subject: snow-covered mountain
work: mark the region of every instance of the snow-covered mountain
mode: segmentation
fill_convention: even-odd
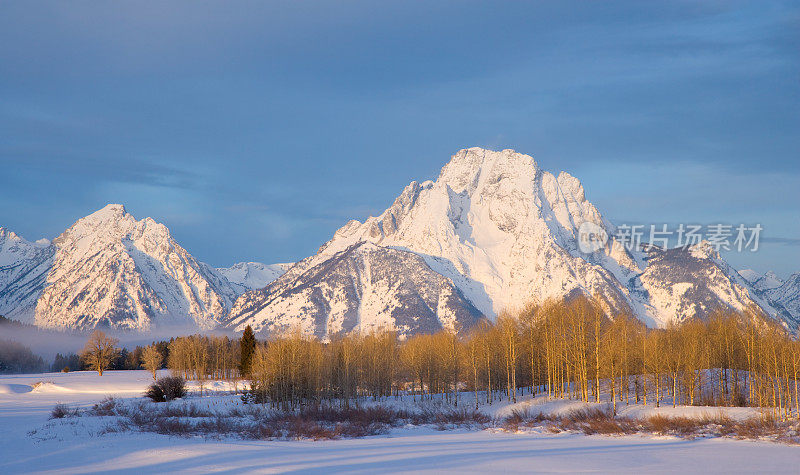
[[[733,270],[707,242],[681,249],[646,248],[630,251],[614,237],[616,230],[586,198],[581,182],[565,172],[555,175],[541,169],[532,157],[507,150],[497,152],[472,147],[454,155],[435,181],[411,182],[382,215],[345,224],[317,253],[295,264],[240,263],[228,268],[215,269],[197,260],[173,240],[167,228],[149,218],[137,220],[120,205],[110,205],[82,219],[52,241],[29,242],[0,227],[0,314],[46,327],[67,328],[110,327],[143,331],[157,327],[186,326],[192,329],[207,329],[222,325],[239,330],[250,323],[256,330],[280,332],[296,327],[320,336],[355,330],[393,329],[405,335],[444,328],[467,329],[482,319],[535,302],[582,295],[595,296],[610,314],[630,311],[652,327],[706,315],[718,308],[759,309],[795,329],[800,321],[800,275],[782,282],[775,275]],[[587,249],[586,232],[602,238]]]
[[[375,311],[372,280],[363,278],[376,263],[392,270],[391,284],[420,286],[406,277],[424,272],[426,285],[440,277],[462,299],[490,319],[502,311],[534,302],[580,294],[596,296],[610,313],[630,310],[652,327],[697,316],[702,317],[720,306],[741,310],[756,305],[775,317],[779,313],[706,244],[669,251],[653,249],[631,252],[613,237],[615,229],[587,199],[580,181],[565,172],[555,175],[541,169],[532,157],[509,150],[495,151],[473,148],[458,152],[442,170],[436,181],[412,182],[382,215],[345,224],[319,251],[261,290],[244,294],[237,302],[226,322],[237,329],[249,324],[261,329],[280,329],[299,324],[307,331],[322,335],[343,328],[362,326],[374,326],[372,322],[382,315],[381,325],[404,331],[404,323],[398,319],[408,295],[424,294],[410,290],[395,295],[379,287],[380,309]],[[580,238],[587,228],[610,238],[598,250],[582,248]],[[443,309],[429,304],[429,326],[444,325],[454,310],[452,302]],[[343,266],[342,259],[352,262],[352,253],[359,252],[358,265]],[[336,269],[337,277],[329,281],[321,270]]]
[[[227,268],[216,268],[220,273],[232,284],[239,294],[249,290],[261,289],[285,273],[294,263],[265,264],[257,262],[241,262]]]
[[[800,323],[800,273],[795,273],[776,287],[766,290],[767,295],[771,300],[784,308],[793,318],[793,322],[792,330],[797,330]]]
[[[47,274],[52,265],[52,260],[55,250],[48,240],[42,240],[32,243],[18,236],[14,233],[4,228],[0,228],[0,314],[10,318],[26,320],[32,315],[38,298],[45,284]]]
[[[482,318],[481,314],[448,278],[432,270],[423,257],[408,251],[378,246],[362,241],[329,256],[313,256],[298,263],[263,290],[248,292],[238,299],[226,324],[239,331],[250,323],[256,331],[282,332],[296,328],[321,337],[343,332],[393,329],[404,335],[420,332],[432,332],[445,328],[454,329],[469,328]]]
[[[744,277],[758,290],[765,291],[774,289],[779,287],[784,283],[773,271],[769,271],[762,275],[759,274],[749,269],[738,271]]]
[[[755,270],[749,269],[742,269],[738,271],[741,277],[742,277],[751,284],[755,282],[761,276]]]
[[[194,258],[173,239],[165,226],[149,218],[137,220],[120,205],[111,204],[75,223],[49,245],[31,244],[7,232],[3,236],[2,254],[4,261],[0,291],[2,305],[0,313],[47,328],[91,328],[99,326],[142,331],[154,328],[175,326],[202,329],[214,328],[225,315],[238,294],[236,290],[219,272]]]
[[[703,241],[699,244],[688,248],[676,248],[664,250],[654,247],[647,250],[647,265],[643,273],[636,279],[646,291],[646,295],[641,295],[636,298],[652,308],[660,318],[661,325],[673,320],[682,321],[693,316],[704,317],[716,309],[727,308],[742,312],[752,308],[760,309],[769,316],[780,319],[790,324],[796,319],[764,296],[734,269],[727,264],[708,242]]]
[[[762,295],[770,301],[773,305],[786,311],[792,318],[787,320],[791,329],[795,330],[800,323],[800,273],[795,273],[785,280],[780,279],[773,271],[769,271],[762,275],[749,269],[745,269],[738,272],[749,281],[755,289],[761,291]]]

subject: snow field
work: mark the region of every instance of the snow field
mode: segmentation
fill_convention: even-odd
[[[152,378],[146,371],[109,371],[101,378],[95,373],[83,372],[1,376],[0,381],[0,473],[44,472],[75,473],[104,472],[140,473],[144,471],[208,472],[215,471],[273,473],[290,471],[336,473],[438,472],[544,472],[613,471],[617,472],[672,471],[723,473],[795,472],[800,447],[768,442],[707,438],[688,440],[667,436],[589,436],[566,432],[554,434],[540,428],[510,432],[496,429],[478,430],[460,429],[441,431],[432,426],[409,426],[393,429],[388,434],[364,438],[319,441],[303,440],[258,440],[187,438],[135,432],[104,433],[103,427],[114,421],[113,417],[86,416],[49,420],[50,412],[58,402],[86,411],[107,396],[118,397],[123,404],[136,404]],[[598,405],[571,401],[550,401],[525,395],[515,405],[500,400],[479,410],[498,419],[525,408],[532,412],[563,413]],[[619,406],[621,415],[640,417],[655,414],[701,417],[722,411],[731,418],[747,418],[759,412],[752,408],[727,408]],[[193,395],[177,404],[191,404],[219,411],[243,405],[228,382],[213,382],[205,385],[206,396]],[[442,402],[414,403],[406,397],[379,402],[399,408],[432,407]],[[463,393],[459,406],[471,408],[472,395]]]

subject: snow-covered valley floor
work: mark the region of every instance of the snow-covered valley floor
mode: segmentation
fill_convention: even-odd
[[[110,395],[129,402],[139,398],[152,379],[145,371],[108,372],[99,378],[96,373],[84,372],[0,376],[0,473],[56,472],[61,473],[112,472],[293,472],[528,472],[614,472],[797,473],[800,447],[780,443],[712,438],[687,439],[641,435],[617,436],[594,436],[565,432],[555,434],[535,429],[515,433],[494,429],[458,429],[441,431],[431,426],[393,428],[388,434],[363,438],[319,441],[256,440],[188,438],[136,432],[104,433],[101,418],[81,417],[49,420],[51,410],[58,403],[86,409]],[[503,401],[480,409],[495,418],[507,415],[514,408],[529,406],[538,411],[566,411],[583,405],[573,401],[546,401],[527,397],[513,406]],[[718,408],[659,408],[638,405],[620,409],[633,417],[659,412],[672,415],[717,414]],[[190,397],[189,402],[210,407],[240,404],[237,397],[212,390],[209,397]],[[749,418],[755,409],[731,408],[724,411],[731,418]],[[220,382],[210,386],[222,391],[226,386]],[[408,400],[390,404],[410,405]]]

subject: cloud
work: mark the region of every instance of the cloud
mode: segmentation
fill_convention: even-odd
[[[79,178],[96,183],[108,182],[133,183],[172,188],[197,189],[204,186],[206,178],[190,170],[168,165],[156,159],[152,160],[120,156],[88,156],[91,152],[78,152],[60,149],[35,148],[21,149],[0,148],[0,165],[4,166],[8,172],[5,177],[12,182],[18,175],[49,176],[56,176],[61,180],[67,180],[71,178]]]
[[[36,3],[11,0],[0,5],[0,221],[34,236],[61,231],[65,222],[119,196],[131,210],[163,218],[200,258],[224,263],[232,258],[278,260],[309,255],[348,219],[381,213],[409,181],[433,178],[452,152],[476,144],[531,153],[545,169],[569,171],[583,180],[589,197],[605,215],[674,222],[685,219],[743,221],[764,217],[765,229],[781,236],[795,236],[800,139],[798,72],[798,7],[790,2],[614,2],[488,3],[467,1],[395,2],[215,2]]]

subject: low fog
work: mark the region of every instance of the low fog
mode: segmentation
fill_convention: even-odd
[[[67,330],[63,331],[42,329],[27,325],[12,322],[8,323],[0,323],[0,346],[8,346],[9,341],[19,343],[29,348],[36,355],[40,356],[48,368],[57,354],[66,355],[72,353],[79,353],[84,346],[92,330],[81,331],[73,330]],[[198,333],[197,328],[187,327],[162,328],[146,333],[120,331],[111,329],[100,329],[108,335],[118,339],[120,348],[124,347],[131,350],[138,346],[146,346],[155,341],[168,340],[173,337],[183,336]],[[231,337],[238,337],[235,333],[215,330],[202,333],[217,335],[227,335]]]

